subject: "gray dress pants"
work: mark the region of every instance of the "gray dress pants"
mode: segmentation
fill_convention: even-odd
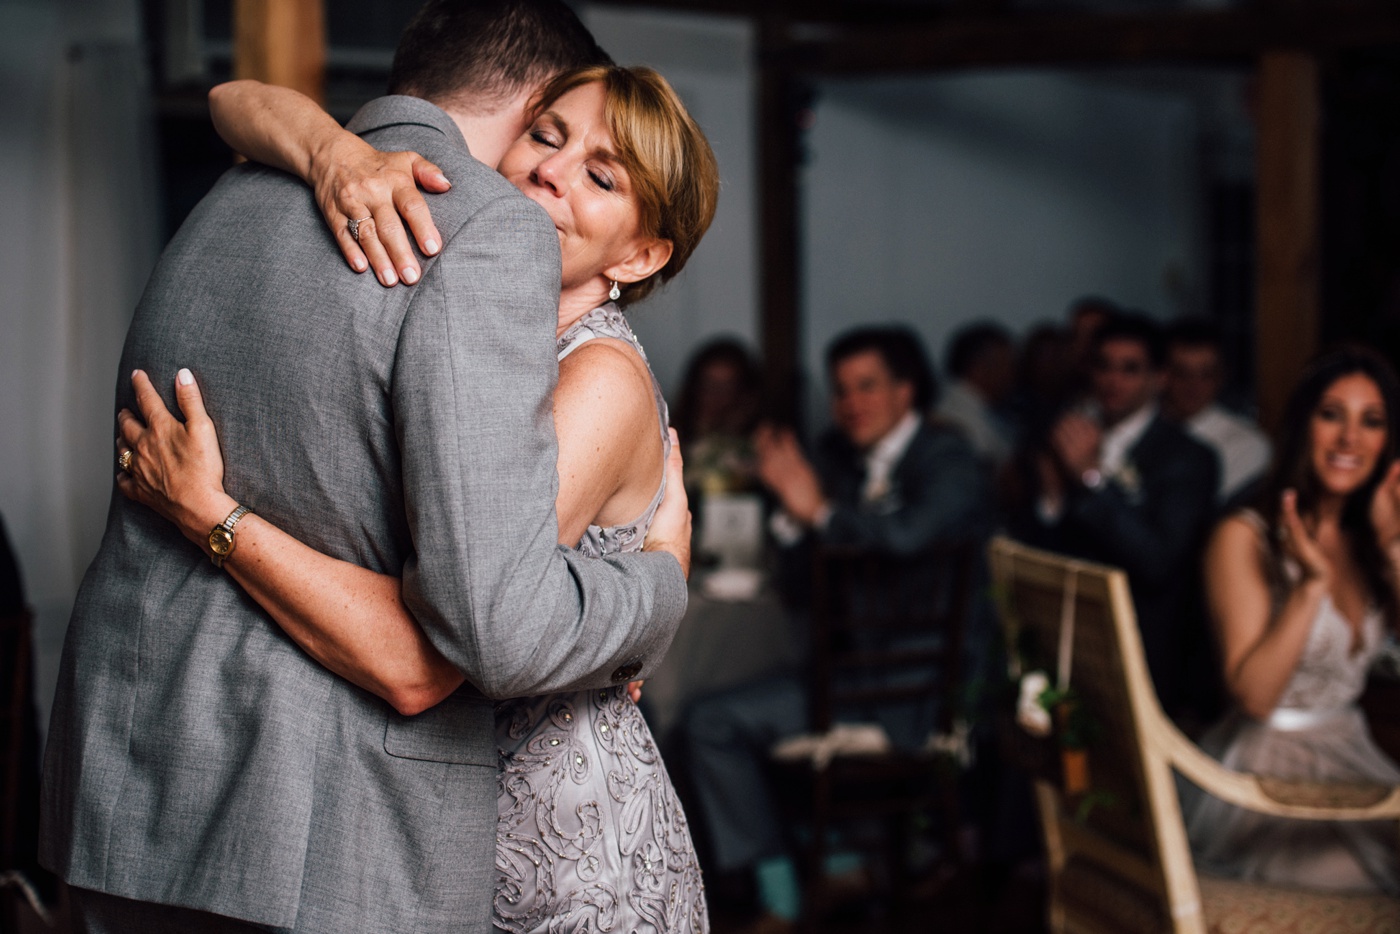
[[[710,838],[715,870],[726,872],[749,868],[761,859],[784,852],[784,835],[766,769],[770,748],[779,740],[805,731],[808,723],[806,691],[797,677],[780,675],[749,685],[722,692],[696,702],[688,711],[684,723],[687,758],[692,774],[696,802]]]

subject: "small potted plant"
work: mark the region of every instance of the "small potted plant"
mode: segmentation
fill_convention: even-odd
[[[1097,735],[1098,726],[1072,688],[1060,689],[1052,686],[1044,672],[1034,671],[1022,676],[1017,718],[1022,727],[1032,735],[1039,737],[1054,735],[1060,754],[1060,780],[1065,793],[1071,796],[1083,795],[1090,790],[1090,777],[1088,750]]]

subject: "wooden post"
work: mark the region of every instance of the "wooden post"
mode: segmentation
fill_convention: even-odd
[[[251,78],[299,91],[324,104],[325,36],[323,0],[235,0],[233,11],[234,31],[233,73],[236,78]]]
[[[796,109],[796,82],[787,55],[787,24],[785,18],[769,15],[760,22],[758,113],[761,270],[761,330],[768,415],[795,423],[799,416],[798,401],[800,358],[798,175],[801,169],[799,131]]]
[[[1256,312],[1257,386],[1261,423],[1271,431],[1278,426],[1288,394],[1309,357],[1316,351],[1320,337],[1320,110],[1319,71],[1316,59],[1306,52],[1265,52],[1258,68],[1257,199],[1257,303]]]

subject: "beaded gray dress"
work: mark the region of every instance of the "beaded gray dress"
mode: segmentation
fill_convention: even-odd
[[[598,690],[516,699],[497,704],[495,734],[499,752],[496,887],[492,920],[498,929],[513,932],[581,932],[708,932],[708,916],[699,867],[684,816],[647,725],[623,686]],[[665,480],[647,510],[632,523],[606,528],[591,525],[577,548],[591,557],[639,550],[665,490]],[[627,341],[646,357],[619,309],[611,303],[588,313],[558,339],[560,360],[587,341],[604,336]],[[669,451],[666,405],[653,375],[652,381],[667,455]]]

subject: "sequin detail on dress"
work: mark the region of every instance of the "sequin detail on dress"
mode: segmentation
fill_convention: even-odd
[[[498,787],[497,880],[493,917],[496,928],[512,932],[708,932],[708,918],[700,872],[686,820],[647,725],[622,686],[605,689],[511,700],[497,704],[495,729],[499,755]],[[639,550],[664,492],[664,483],[643,515],[619,527],[590,526],[578,549],[593,557]],[[611,303],[587,314],[559,339],[560,360],[588,340],[605,336],[627,341],[646,357],[621,312]],[[666,453],[670,452],[665,403],[652,377]]]

